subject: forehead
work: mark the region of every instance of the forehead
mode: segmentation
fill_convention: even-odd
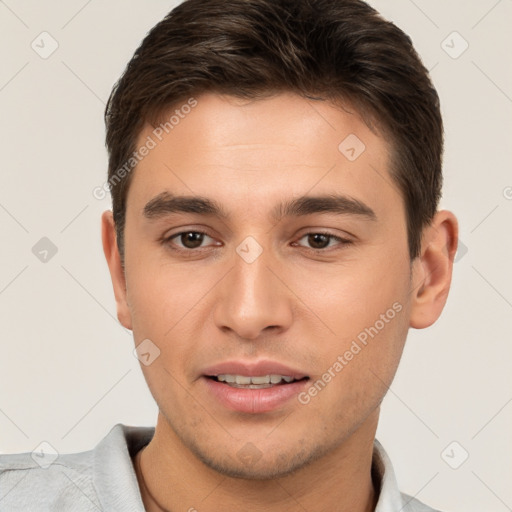
[[[384,195],[399,194],[389,174],[389,145],[384,138],[370,129],[354,109],[338,107],[329,102],[306,99],[290,93],[284,93],[269,98],[249,100],[216,94],[205,94],[177,105],[163,115],[161,124],[156,126],[146,125],[139,136],[137,148],[151,147],[136,166],[129,194],[136,201],[148,200],[169,188],[173,193],[211,197],[229,206],[233,201],[244,202],[247,210],[254,206],[256,211],[270,201],[283,200],[283,193],[292,196],[338,192],[371,202],[378,201]]]

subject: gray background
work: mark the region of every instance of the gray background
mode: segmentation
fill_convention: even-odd
[[[111,285],[100,242],[100,213],[109,207],[109,197],[98,201],[91,192],[106,181],[103,116],[104,104],[113,85],[145,33],[176,4],[162,1],[80,0],[66,1],[0,0],[0,122],[1,160],[0,214],[1,233],[0,272],[1,349],[0,366],[0,452],[31,451],[45,440],[59,452],[82,451],[95,445],[116,422],[151,426],[157,412],[133,353],[132,337],[117,321]],[[511,362],[512,306],[511,243],[512,184],[510,144],[512,131],[511,0],[456,1],[392,0],[371,3],[410,34],[441,95],[446,131],[444,207],[455,211],[460,221],[462,249],[458,254],[452,290],[445,311],[435,326],[423,331],[411,331],[399,372],[383,404],[378,436],[390,454],[403,490],[442,510],[471,512],[512,510],[512,409]]]

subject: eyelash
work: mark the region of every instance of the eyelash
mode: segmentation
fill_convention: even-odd
[[[207,232],[200,230],[188,230],[186,231],[178,232],[168,237],[162,238],[161,242],[171,248],[171,250],[191,255],[194,253],[198,252],[202,249],[206,249],[206,247],[201,247],[193,249],[178,247],[180,246],[173,246],[172,243],[173,239],[181,237],[181,235],[191,233],[204,235],[213,238]],[[334,235],[331,233],[320,231],[311,231],[302,235],[298,240],[301,240],[310,235],[322,235],[329,238],[329,243],[333,240],[339,243],[338,249],[341,249],[345,246],[353,244],[351,240]],[[308,247],[300,245],[304,248],[315,253],[325,253],[333,249],[329,246],[325,248],[319,249]],[[298,242],[292,242],[295,244]]]
[[[304,246],[300,246],[316,253],[326,253],[330,250],[339,250],[353,243],[352,240],[345,238],[340,237],[328,232],[320,231],[313,231],[305,233],[298,239],[300,240],[311,235],[321,235],[325,236],[329,238],[329,243],[333,240],[339,243],[333,248],[328,245],[326,248],[318,249]]]

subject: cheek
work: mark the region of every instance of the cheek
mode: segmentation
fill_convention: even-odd
[[[334,414],[352,414],[358,417],[362,414],[362,409],[375,406],[380,402],[390,383],[400,360],[408,329],[409,293],[410,278],[407,265],[400,259],[376,258],[372,265],[354,265],[349,268],[340,267],[330,275],[310,281],[308,287],[303,287],[300,292],[308,300],[307,304],[329,329],[330,333],[316,348],[322,362],[321,372],[313,383],[311,402],[316,402],[318,407],[323,403],[328,403]],[[315,275],[302,274],[306,282]],[[315,399],[317,395],[323,395],[320,400]],[[311,286],[314,281],[319,286]]]
[[[327,409],[334,424],[351,425],[354,419],[363,420],[380,404],[395,374],[403,349],[407,332],[407,310],[401,303],[396,302],[389,308],[383,310],[384,321],[380,316],[365,324],[365,320],[352,318],[346,321],[351,325],[345,329],[342,337],[334,340],[330,346],[326,347],[322,358],[324,362],[324,373],[315,376],[300,403],[307,403],[310,408],[308,412],[312,417],[324,414]],[[352,331],[352,335],[346,335],[347,331]],[[340,332],[344,327],[340,324]],[[355,323],[359,323],[356,329]]]
[[[152,262],[141,257],[138,262],[127,268],[127,294],[133,317],[134,329],[148,329],[160,338],[164,337],[173,326],[192,311],[204,293],[203,288],[207,285],[197,272],[184,271],[176,266],[159,262]]]
[[[141,368],[151,392],[158,404],[164,399],[173,407],[178,407],[175,394],[168,392],[184,382],[183,371],[186,366],[188,355],[195,345],[195,339],[185,333],[190,322],[197,323],[197,313],[194,307],[200,297],[192,291],[194,287],[188,280],[179,278],[179,273],[166,271],[160,267],[156,272],[154,266],[148,268],[142,264],[128,269],[131,279],[127,280],[127,288],[132,318],[133,334],[136,346],[144,340],[150,340],[157,357],[147,366],[141,359]]]
[[[409,275],[405,273],[403,265],[389,265],[386,258],[380,258],[370,263],[349,262],[348,264],[328,267],[311,266],[310,268],[301,268],[300,272],[292,272],[287,277],[290,286],[303,301],[305,314],[309,310],[308,317],[313,311],[319,323],[329,328],[329,334],[342,342],[355,337],[361,331],[373,325],[396,301],[404,306],[409,287]]]
[[[211,273],[204,270],[194,271],[166,263],[155,263],[151,265],[145,265],[141,257],[137,263],[127,269],[127,288],[132,320],[133,334],[136,344],[147,338],[158,347],[159,357],[149,366],[142,366],[143,372],[153,392],[161,382],[166,382],[173,377],[182,383],[187,377],[184,373],[193,357],[204,348],[201,344],[208,337],[206,331],[208,324],[206,320],[209,312],[204,306],[204,297],[208,297],[208,292],[217,280],[212,278]]]

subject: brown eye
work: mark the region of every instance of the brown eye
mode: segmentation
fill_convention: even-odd
[[[178,233],[169,238],[168,241],[176,246],[181,249],[194,249],[202,247],[206,239],[213,240],[206,233],[195,231],[184,232]]]
[[[312,232],[306,234],[300,238],[296,244],[313,250],[319,250],[335,248],[341,248],[352,243],[350,240],[339,237],[329,233]]]
[[[331,238],[329,235],[327,235],[319,233],[314,233],[316,234],[311,234],[307,235],[308,238],[308,242],[312,248],[317,249],[322,249],[328,246]]]
[[[201,246],[204,238],[204,234],[197,232],[189,232],[180,234],[180,240],[184,247],[192,249]]]

